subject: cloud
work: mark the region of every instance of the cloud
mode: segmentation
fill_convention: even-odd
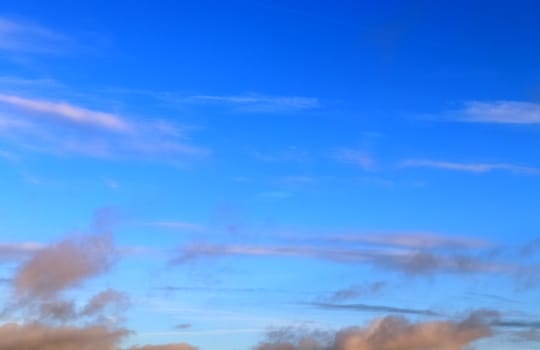
[[[6,323],[0,323],[0,349],[5,350],[33,349],[48,350],[124,350],[120,345],[132,332],[122,327],[123,319],[122,314],[129,305],[128,294],[112,289],[107,289],[96,294],[85,303],[81,302],[80,296],[75,300],[66,299],[71,294],[62,292],[80,286],[85,280],[107,272],[118,254],[110,234],[94,234],[89,235],[69,237],[59,242],[36,248],[34,245],[22,246],[24,251],[31,247],[28,256],[20,262],[14,273],[14,277],[5,281],[14,291],[13,298],[5,298],[4,305],[0,305],[0,319]],[[163,345],[148,345],[130,348],[137,350],[195,350],[196,348],[187,343]],[[103,222],[103,211],[99,211],[94,219],[94,229],[110,229],[109,221]],[[6,251],[11,255],[21,249],[17,244],[11,244]]]
[[[503,320],[498,320],[493,323],[494,326],[508,328],[522,328],[520,329],[526,328],[539,329],[540,331],[540,321],[536,320]]]
[[[363,151],[354,149],[345,148],[337,151],[333,155],[335,159],[341,162],[357,166],[364,170],[369,171],[373,171],[375,168],[375,162],[373,158],[367,153]]]
[[[358,243],[374,245],[410,248],[416,249],[437,248],[443,248],[447,249],[454,248],[469,249],[490,247],[491,243],[487,241],[475,238],[455,236],[450,236],[433,233],[418,233],[413,232],[409,233],[381,233],[373,234],[365,233],[349,234],[333,235],[322,238],[328,241],[340,241],[348,243]]]
[[[127,330],[119,329],[111,329],[101,326],[91,326],[82,328],[74,327],[53,327],[39,323],[19,324],[9,323],[0,326],[0,349],[5,350],[35,349],[46,350],[115,350],[120,340],[128,334]]]
[[[396,307],[381,305],[355,304],[344,304],[326,303],[315,302],[309,304],[319,308],[325,309],[344,310],[354,311],[373,312],[380,312],[396,314],[407,314],[429,316],[440,316],[440,314],[432,310],[405,308]]]
[[[183,324],[179,324],[174,327],[175,329],[180,330],[191,328],[193,326],[190,324],[185,323]]]
[[[540,342],[540,329],[535,329],[534,328],[526,330],[518,331],[511,334],[519,340],[523,341]]]
[[[376,294],[380,293],[386,286],[386,283],[382,281],[378,281],[367,285],[354,285],[347,288],[338,290],[334,292],[330,295],[322,298],[324,300],[331,302],[339,302],[343,301],[357,298],[363,296]]]
[[[96,209],[93,215],[91,225],[93,232],[107,233],[111,233],[117,224],[121,221],[122,217],[121,211],[116,208],[112,207],[103,207]]]
[[[62,102],[54,102],[36,99],[31,99],[13,95],[4,94],[0,94],[0,103],[6,104],[32,112],[36,113],[37,117],[46,115],[70,123],[79,124],[85,126],[90,126],[115,132],[126,133],[131,132],[134,127],[121,117],[115,114],[92,110],[76,106]]]
[[[429,275],[442,272],[463,274],[464,273],[497,273],[512,272],[511,266],[494,262],[484,261],[476,257],[472,256],[456,254],[438,255],[434,253],[426,251],[417,251],[405,254],[390,256],[379,256],[375,258],[375,264],[380,267],[402,272],[411,275]]]
[[[374,322],[367,328],[355,327],[340,331],[336,336],[334,349],[345,350],[389,350],[398,349],[402,350],[435,349],[463,350],[474,341],[491,336],[491,330],[487,325],[468,319],[459,322],[447,321],[439,321],[412,323],[401,317],[389,316]]]
[[[73,320],[77,317],[77,312],[76,312],[74,303],[70,301],[54,301],[52,302],[45,302],[39,305],[39,311],[40,319],[47,320],[65,322]]]
[[[88,316],[95,315],[101,313],[107,309],[111,307],[118,309],[125,309],[129,304],[129,298],[127,294],[122,292],[117,291],[112,289],[108,289],[93,296],[83,309],[80,315]]]
[[[180,344],[174,344],[156,345],[152,345],[136,346],[129,349],[131,350],[197,350],[197,348],[189,344],[183,343],[178,343]]]
[[[183,247],[172,263],[181,263],[198,258],[209,257],[217,257],[231,255],[260,256],[285,256],[308,257],[322,257],[331,254],[332,252],[312,247],[305,247],[297,246],[293,247],[283,246],[265,246],[243,245],[220,245],[201,243],[197,243]]]
[[[540,123],[540,104],[527,102],[513,101],[499,101],[489,102],[473,101],[465,104],[463,109],[446,113],[453,119],[459,121],[477,123],[517,124],[536,124]]]
[[[334,336],[330,331],[318,329],[313,329],[303,326],[290,326],[292,327],[271,328],[266,334],[266,339],[258,344],[253,350],[321,350],[325,349],[330,350],[330,345]]]
[[[540,251],[540,238],[536,238],[528,242],[521,248],[520,253],[523,257],[528,257],[533,255]]]
[[[108,270],[117,254],[110,235],[92,235],[75,238],[69,238],[46,247],[34,253],[29,260],[24,262],[17,271],[14,277],[14,287],[18,296],[27,297],[31,299],[50,298],[67,288],[79,285],[84,280],[102,273]]]
[[[403,161],[398,165],[402,168],[429,168],[447,170],[480,174],[481,173],[486,173],[494,171],[503,171],[515,174],[530,175],[540,175],[540,169],[532,167],[518,165],[506,163],[466,163],[418,159],[408,159]]]
[[[173,123],[160,120],[138,120],[115,113],[101,111],[79,106],[69,103],[21,96],[10,93],[0,93],[0,132],[6,142],[25,150],[64,155],[73,154],[101,158],[135,157],[139,160],[141,156],[153,159],[176,160],[180,157],[204,157],[210,154],[209,150],[189,143],[184,130]]]
[[[19,260],[27,257],[42,249],[44,247],[42,244],[33,242],[21,242],[19,243],[4,243],[0,244],[0,262],[4,261]]]
[[[226,95],[222,96],[216,95],[196,95],[183,98],[183,102],[199,104],[223,106],[227,106],[235,108],[241,111],[250,112],[270,113],[283,112],[296,112],[320,108],[321,104],[317,98],[293,96],[275,96],[256,94],[251,94],[247,95]]]
[[[279,163],[283,162],[304,163],[309,161],[312,157],[309,153],[294,146],[290,146],[285,149],[277,151],[254,151],[250,153],[258,160],[268,163]]]
[[[366,327],[354,327],[346,328],[336,332],[334,336],[314,336],[312,332],[293,329],[289,331],[285,330],[282,335],[268,337],[257,346],[254,350],[398,350],[438,349],[453,350],[464,350],[475,341],[491,336],[491,328],[476,316],[472,315],[461,321],[448,320],[413,323],[402,317],[388,316],[374,321]],[[293,335],[287,334],[292,331]]]
[[[172,261],[173,264],[181,264],[195,259],[228,256],[287,257],[307,258],[318,259],[342,263],[357,264],[367,264],[375,267],[412,275],[431,275],[437,273],[495,273],[512,272],[512,266],[487,261],[471,256],[460,254],[456,251],[444,252],[437,254],[427,251],[412,249],[400,249],[379,247],[371,248],[361,247],[357,248],[327,247],[299,245],[271,246],[257,245],[221,245],[201,243],[195,243],[181,248],[176,256]]]
[[[64,51],[66,47],[72,45],[72,39],[65,35],[51,29],[36,24],[8,18],[4,17],[0,17],[0,50],[13,53],[36,54],[56,54]]]

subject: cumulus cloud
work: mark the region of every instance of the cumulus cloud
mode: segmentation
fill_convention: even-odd
[[[360,328],[356,327],[340,331],[336,336],[334,349],[345,350],[392,350],[396,349],[405,350],[430,349],[462,350],[475,341],[491,335],[491,330],[487,325],[468,319],[460,322],[442,321],[412,323],[401,317],[390,316],[373,322],[368,328]]]
[[[334,336],[330,331],[318,329],[313,329],[303,326],[293,326],[289,327],[273,328],[266,333],[265,339],[254,348],[256,350],[331,350],[330,345]]]
[[[374,321],[366,327],[351,327],[338,331],[332,339],[322,339],[318,337],[313,337],[310,333],[299,334],[294,337],[285,337],[263,341],[254,350],[398,350],[416,350],[420,349],[433,350],[437,349],[454,350],[463,350],[477,340],[488,337],[492,334],[490,327],[477,317],[472,315],[461,321],[450,321],[411,322],[402,317],[388,316]]]
[[[91,326],[82,328],[76,327],[53,327],[40,323],[19,324],[11,323],[0,325],[0,349],[5,350],[37,349],[42,350],[116,350],[120,340],[129,333],[123,329],[111,329],[101,326]]]
[[[108,270],[117,254],[110,235],[92,235],[66,239],[60,242],[46,247],[34,253],[32,257],[21,265],[14,276],[14,285],[17,295],[29,298],[50,298],[67,288],[76,286],[86,279],[100,274]]]
[[[93,296],[83,309],[81,313],[82,315],[87,316],[95,315],[100,313],[111,307],[117,310],[124,309],[128,307],[129,303],[129,298],[127,294],[122,292],[117,291],[112,289],[108,289]]]
[[[84,281],[107,272],[117,257],[117,252],[110,234],[94,234],[69,237],[57,243],[38,247],[30,246],[6,245],[8,255],[19,255],[19,249],[25,252],[26,258],[21,261],[12,278],[5,281],[14,290],[13,298],[5,300],[4,305],[0,305],[0,317],[6,323],[0,323],[0,349],[5,350],[37,349],[42,350],[121,350],[121,342],[133,332],[123,327],[123,313],[129,305],[129,298],[127,294],[113,289],[106,289],[94,295],[85,303],[80,300],[68,300],[66,290],[81,286]],[[137,346],[129,349],[140,350],[197,350],[187,343],[174,344]],[[101,225],[100,216],[96,215],[94,228],[101,229],[110,225]]]
[[[45,302],[39,305],[39,313],[40,319],[45,320],[65,322],[73,320],[77,317],[77,311],[76,313],[74,302],[60,300],[58,301]]]

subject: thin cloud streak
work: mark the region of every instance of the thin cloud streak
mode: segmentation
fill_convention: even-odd
[[[397,314],[409,314],[413,315],[434,316],[440,316],[442,315],[432,310],[422,309],[402,308],[383,305],[353,304],[347,304],[325,303],[316,302],[308,304],[322,309],[345,310],[351,311],[372,312],[379,312]]]
[[[404,168],[429,168],[445,170],[449,170],[461,172],[465,172],[478,174],[496,171],[503,171],[515,174],[528,175],[540,175],[540,168],[529,167],[507,163],[464,163],[434,160],[420,159],[408,159],[399,163],[399,167]]]
[[[373,283],[365,285],[354,285],[347,288],[342,289],[334,291],[332,294],[321,298],[322,301],[334,303],[352,299],[364,296],[377,294],[387,287],[387,283],[382,281],[378,281]]]
[[[457,116],[457,120],[466,122],[479,123],[514,124],[536,124],[540,123],[540,104],[536,103],[515,101],[501,101],[487,102],[473,101],[467,103],[462,111],[456,112]]]
[[[0,50],[16,53],[58,54],[64,51],[66,47],[72,45],[72,40],[67,36],[63,34],[45,27],[35,24],[12,19],[4,17],[0,17]]]
[[[255,94],[247,95],[197,95],[185,97],[181,99],[184,103],[189,103],[211,105],[218,105],[234,107],[247,112],[261,112],[265,113],[302,111],[320,108],[321,104],[318,98],[294,96],[275,96]]]
[[[142,121],[116,114],[91,109],[67,103],[24,97],[12,94],[0,93],[0,105],[3,109],[0,113],[0,131],[7,142],[24,150],[57,155],[78,155],[105,159],[150,157],[154,159],[162,159],[172,162],[181,161],[185,158],[205,158],[211,154],[210,150],[190,143],[183,129],[172,123],[161,120]]]
[[[318,259],[349,264],[367,264],[380,268],[412,275],[430,275],[436,273],[513,273],[519,267],[484,261],[471,256],[463,255],[456,255],[455,253],[435,254],[428,251],[422,251],[406,249],[386,248],[369,249],[365,248],[323,248],[311,246],[277,246],[233,245],[215,245],[200,243],[186,246],[180,249],[172,261],[173,265],[183,264],[195,259],[215,257],[234,256],[277,257],[290,257]]]
[[[190,324],[185,323],[183,324],[179,324],[174,327],[174,329],[181,330],[188,329],[192,327],[192,325]]]
[[[484,248],[491,246],[490,242],[484,240],[466,237],[450,236],[432,233],[397,233],[393,234],[385,233],[370,234],[362,233],[356,234],[344,234],[327,236],[322,238],[322,240],[335,242],[358,243],[374,245],[399,247],[416,249],[437,248],[461,248],[465,249]]]
[[[372,156],[365,152],[361,150],[345,148],[334,152],[333,157],[340,162],[349,164],[357,166],[364,170],[369,171],[375,170],[375,161]]]
[[[88,109],[75,106],[67,103],[47,101],[43,100],[26,98],[18,96],[6,94],[0,94],[0,103],[9,105],[42,115],[49,115],[60,119],[67,122],[89,126],[93,126],[99,128],[111,131],[125,133],[129,132],[133,130],[133,126],[131,125],[121,117],[117,115]]]

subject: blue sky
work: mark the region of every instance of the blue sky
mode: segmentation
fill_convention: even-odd
[[[0,347],[33,347],[164,350],[211,349],[303,350],[444,349],[536,349],[540,340],[540,257],[540,186],[540,78],[539,9],[533,1],[417,1],[356,2],[352,1],[103,1],[79,2],[3,1],[0,7],[0,176],[0,336]],[[62,334],[71,334],[74,343],[64,342]]]

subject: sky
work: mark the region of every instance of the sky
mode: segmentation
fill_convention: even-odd
[[[540,147],[540,5],[534,1],[269,1],[265,0],[195,1],[71,1],[3,0],[0,9],[0,350],[30,349],[53,350],[475,350],[537,349],[540,345],[540,159],[537,151]]]

